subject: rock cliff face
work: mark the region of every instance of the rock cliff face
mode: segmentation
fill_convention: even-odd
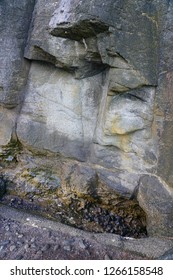
[[[172,63],[173,59],[172,39],[173,35],[173,2],[166,0],[109,0],[105,1],[95,0],[90,1],[82,0],[37,0],[9,1],[0,1],[0,121],[0,136],[2,173],[18,184],[23,184],[23,177],[31,182],[31,169],[39,166],[44,167],[44,177],[48,169],[60,177],[62,192],[82,194],[93,196],[93,188],[96,187],[98,193],[102,184],[106,190],[99,196],[105,199],[105,194],[111,197],[111,204],[120,196],[127,200],[135,198],[146,214],[148,234],[173,236],[173,178],[172,171],[173,99],[172,95],[173,83]],[[16,149],[8,148],[15,140],[23,151],[16,155]],[[51,202],[60,194],[56,189]],[[18,175],[22,172],[26,174],[22,177]],[[67,192],[67,180],[70,187]],[[21,190],[15,193],[20,196]],[[28,188],[32,192],[31,184]]]

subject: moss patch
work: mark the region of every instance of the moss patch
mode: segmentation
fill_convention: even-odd
[[[18,162],[18,154],[22,151],[22,147],[20,143],[17,141],[11,141],[9,144],[3,147],[2,148],[0,152],[0,165],[3,167],[7,167],[17,162]]]

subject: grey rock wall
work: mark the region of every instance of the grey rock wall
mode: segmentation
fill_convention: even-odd
[[[146,5],[145,1],[135,2],[125,0],[123,6],[119,1],[102,3],[98,1],[86,2],[52,1],[48,3],[42,0],[36,4],[25,53],[25,57],[32,61],[42,61],[55,65],[54,72],[51,76],[52,81],[45,81],[51,77],[48,73],[52,67],[48,65],[44,66],[32,62],[27,88],[27,95],[18,121],[17,132],[19,139],[29,147],[54,152],[62,153],[66,156],[73,157],[83,161],[93,161],[93,151],[95,155],[95,160],[99,162],[102,157],[109,157],[110,151],[109,146],[114,147],[110,167],[117,167],[123,169],[131,169],[137,171],[142,171],[155,167],[156,159],[155,143],[151,131],[152,126],[156,79],[157,75],[158,49],[157,15],[156,6]],[[40,84],[41,76],[45,77],[39,90],[37,83]],[[125,153],[129,153],[129,160],[123,160]],[[68,78],[69,88],[65,89],[64,84]],[[62,76],[62,79],[58,78],[53,79],[53,75]],[[107,167],[106,161],[102,161],[103,166]],[[52,108],[51,114],[45,112]],[[98,28],[99,24],[107,28]],[[103,156],[99,151],[102,146]],[[64,69],[69,75],[65,77]],[[30,134],[34,129],[38,132]],[[34,141],[35,136],[39,141]],[[120,157],[119,162],[115,157]],[[47,108],[43,109],[43,103]],[[135,164],[138,160],[141,164]],[[46,102],[42,102],[42,97]],[[54,95],[50,98],[46,97]]]
[[[28,31],[34,5],[34,0],[29,1],[25,0],[21,2],[17,0],[13,1],[6,0],[4,1],[2,0],[0,3],[0,32],[1,36],[0,47],[1,48],[0,57],[0,102],[5,106],[14,107],[20,102],[21,98],[21,92],[26,82],[27,76],[28,67],[28,63],[23,59],[23,55],[26,42],[28,35]]]
[[[172,210],[173,197],[172,190],[172,136],[173,132],[172,119],[172,80],[172,48],[173,24],[172,19],[173,5],[172,1],[162,0],[137,0],[82,1],[56,0],[19,1],[0,1],[0,32],[1,36],[0,45],[0,146],[4,146],[16,137],[23,147],[35,153],[44,154],[49,153],[72,160],[76,160],[87,165],[101,176],[110,188],[110,193],[112,187],[121,195],[129,198],[136,196],[148,219],[148,230],[151,235],[163,235],[169,226],[169,235],[173,235],[173,223],[170,217]],[[156,192],[163,198],[164,210],[155,197]],[[161,224],[159,230],[155,231],[157,223]],[[147,180],[142,179],[143,175],[149,176]]]
[[[26,1],[28,0],[21,1],[17,0],[13,1],[7,0],[2,0],[0,3],[0,72],[0,123],[1,121],[0,130],[0,145],[8,144],[11,138],[15,128],[16,115],[18,110],[14,109],[17,105],[20,105],[23,97],[25,84],[26,84],[29,67],[29,62],[24,59],[24,51],[28,35],[28,32],[35,0]]]

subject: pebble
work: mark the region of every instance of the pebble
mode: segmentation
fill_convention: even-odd
[[[1,241],[0,246],[5,246],[9,244],[11,242],[8,240],[6,240],[2,242]]]
[[[25,250],[27,251],[29,247],[29,245],[27,244],[25,244],[24,247]]]
[[[2,260],[5,259],[5,258],[7,255],[6,251],[5,253],[4,251],[1,255],[1,258]]]
[[[14,157],[10,155],[6,158],[6,161],[13,161]]]
[[[55,245],[53,249],[53,251],[54,251],[58,250],[60,246],[59,245]]]
[[[10,227],[9,226],[5,226],[5,230],[8,231],[10,230]]]
[[[105,260],[111,260],[111,258],[106,254],[104,257]]]
[[[64,240],[62,243],[62,245],[67,246],[72,244],[73,242],[74,244],[74,239],[66,239],[68,240]]]
[[[15,250],[16,248],[15,244],[14,246],[13,244],[11,247],[10,245],[10,250],[11,252]]]
[[[0,253],[4,248],[4,246],[0,246]]]
[[[86,249],[86,246],[82,240],[81,241],[80,240],[78,244],[81,249]]]
[[[23,242],[17,241],[17,243],[19,246],[23,245]]]
[[[19,255],[18,256],[17,255],[15,259],[17,260],[21,260],[25,258],[24,257],[23,255]]]
[[[48,250],[49,248],[50,250],[50,244],[45,244],[43,248],[42,247],[42,252],[44,252]]]
[[[62,248],[66,251],[71,251],[71,246],[69,245],[67,245]]]
[[[37,251],[36,255],[37,255],[41,256],[43,252],[40,250],[38,251]]]

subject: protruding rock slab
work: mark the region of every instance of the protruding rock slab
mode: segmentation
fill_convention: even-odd
[[[97,36],[98,40],[99,51],[102,57],[103,63],[114,65],[114,56],[118,53],[136,69],[140,71],[150,83],[155,85],[157,80],[157,71],[158,29],[158,20],[157,16],[159,8],[154,2],[149,4],[144,0],[135,1],[131,0],[118,1],[110,0],[104,1],[96,0],[88,1],[82,0],[68,1],[60,0],[57,4],[49,23],[50,32],[53,36],[68,38],[72,40],[76,40],[81,41],[88,38]]]
[[[23,94],[22,89],[23,90],[26,82],[29,69],[29,63],[23,58],[25,45],[27,40],[28,35],[28,31],[31,19],[34,6],[35,0],[21,0],[23,1],[17,0],[13,1],[9,0],[0,1],[0,38],[1,36],[0,45],[0,104],[9,107],[14,107],[21,102],[22,94]]]
[[[173,190],[166,185],[161,179],[153,175],[144,175],[140,180],[138,196],[137,197],[140,205],[143,209],[147,215],[147,231],[150,236],[160,236],[173,237]]]

